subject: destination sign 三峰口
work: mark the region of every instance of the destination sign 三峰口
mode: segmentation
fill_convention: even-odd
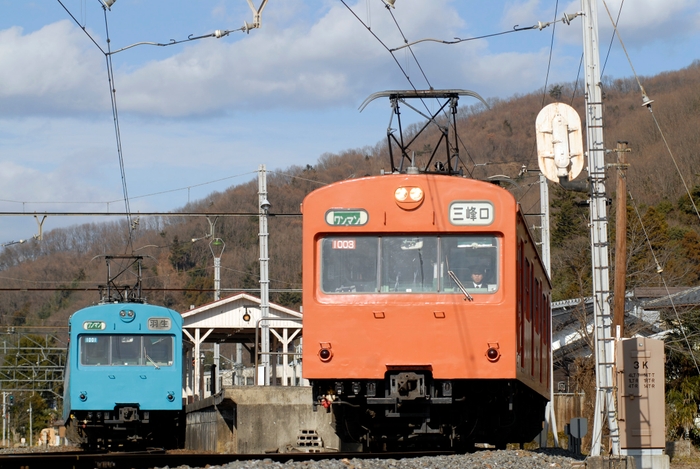
[[[326,212],[325,219],[328,224],[334,226],[358,226],[365,225],[368,221],[368,213],[362,209],[348,209],[346,210],[330,210]]]
[[[486,226],[492,224],[494,220],[494,208],[491,202],[485,201],[458,201],[451,204],[449,208],[449,220],[453,225],[464,226]]]

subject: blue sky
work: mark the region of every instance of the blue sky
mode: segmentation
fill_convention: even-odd
[[[126,176],[132,211],[170,211],[232,185],[254,180],[259,163],[271,170],[315,163],[323,153],[374,145],[384,139],[389,116],[388,101],[375,101],[361,114],[357,108],[370,93],[391,89],[410,89],[410,85],[388,51],[365,29],[340,0],[270,0],[263,11],[261,29],[163,47],[141,45],[112,55]],[[0,0],[0,211],[123,211],[124,205],[104,55],[56,0]],[[551,44],[553,49],[548,85],[575,81],[582,52],[582,31],[580,18],[567,25],[524,31],[452,45],[423,42],[411,48],[432,87],[469,89],[486,98],[506,98],[543,89]],[[404,44],[397,23],[409,42],[427,38],[449,40],[489,35],[556,19],[581,10],[580,2],[528,1],[396,0],[392,18],[381,0],[345,0],[347,4],[390,49]],[[603,61],[613,32],[604,4],[615,18],[621,10],[619,29],[636,72],[643,77],[683,68],[700,58],[700,0],[609,0],[597,2]],[[143,41],[164,43],[236,28],[254,20],[247,0],[117,0],[107,15],[112,51]],[[106,49],[104,13],[99,0],[61,0],[101,47]],[[1,217],[0,243],[31,237],[38,230],[33,217]],[[618,79],[633,76],[618,40],[614,40],[603,74]],[[429,86],[412,56],[405,49],[394,54],[419,90]],[[101,219],[48,217],[44,231],[74,223],[97,222]],[[476,103],[463,97],[462,104]],[[257,8],[263,0],[251,0]]]

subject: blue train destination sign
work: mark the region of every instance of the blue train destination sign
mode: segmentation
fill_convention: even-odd
[[[171,330],[171,322],[170,318],[164,318],[154,317],[148,319],[148,330]]]

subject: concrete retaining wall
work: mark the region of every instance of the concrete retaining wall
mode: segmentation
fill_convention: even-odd
[[[268,452],[311,451],[335,451],[339,449],[340,442],[335,432],[331,414],[320,408],[318,412],[313,412],[311,387],[283,387],[243,386],[226,388],[218,394],[204,400],[193,403],[187,407],[187,428],[186,447],[193,450],[223,453],[256,454]]]

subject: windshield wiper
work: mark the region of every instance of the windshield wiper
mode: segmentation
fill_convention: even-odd
[[[160,369],[160,368],[156,362],[146,353],[145,348],[144,350],[144,354],[147,360],[151,362],[154,365],[155,369]]]
[[[447,272],[450,277],[455,283],[465,296],[465,300],[473,301],[473,297],[468,293],[466,289],[461,282],[454,273],[453,271],[449,270]]]

